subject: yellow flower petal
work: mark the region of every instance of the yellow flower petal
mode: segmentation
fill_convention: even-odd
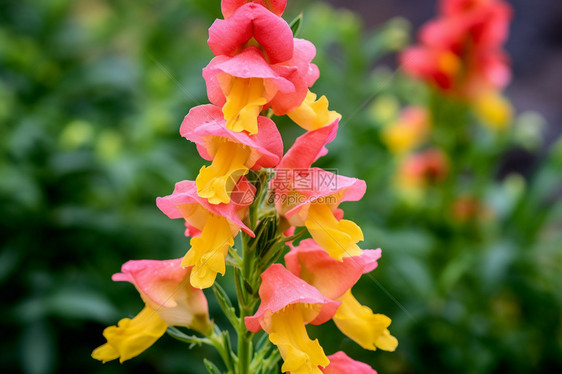
[[[219,144],[211,166],[207,167],[203,166],[200,170],[199,174],[196,179],[197,191],[198,195],[207,199],[211,204],[230,203],[230,196],[240,177],[248,173],[249,168],[245,165],[250,156],[251,152],[242,145],[229,141],[225,141]]]
[[[422,143],[427,139],[430,129],[427,112],[423,109],[418,107],[405,108],[397,121],[385,127],[382,133],[382,138],[391,152],[395,154],[403,154],[412,150]]]
[[[200,236],[192,238],[190,242],[191,247],[183,259],[181,265],[182,267],[193,266],[190,278],[190,282],[193,287],[202,289],[211,287],[215,280],[218,272],[224,276],[225,268],[225,258],[228,252],[229,247],[234,245],[233,234],[229,221],[224,217],[210,214]]]
[[[305,326],[304,315],[307,312],[299,305],[290,305],[282,310],[273,314],[268,327],[269,338],[271,342],[277,346],[284,361],[282,368],[283,373],[289,371],[293,374],[319,374],[323,372],[317,366],[327,366],[329,361],[318,341],[309,339]]]
[[[475,113],[490,130],[499,131],[506,129],[510,125],[513,115],[513,109],[509,101],[497,92],[488,92],[488,93],[478,96],[473,104]]]
[[[236,132],[246,131],[251,134],[256,134],[258,131],[257,119],[263,107],[268,102],[264,96],[265,86],[262,78],[239,78],[233,77],[230,86],[230,90],[226,96],[226,102],[222,109],[226,123],[226,128]]]
[[[320,99],[316,100],[317,95],[309,91],[306,97],[300,106],[294,110],[288,113],[288,116],[296,123],[307,131],[312,131],[323,127],[329,125],[342,116],[338,112],[328,110],[329,102],[325,96],[320,97]]]
[[[374,350],[377,348],[387,351],[394,351],[398,344],[397,339],[391,335],[387,328],[391,324],[391,319],[381,314],[374,314],[371,309],[360,304],[355,298],[349,290],[347,293],[338,300],[342,302],[333,319],[339,329],[346,335],[365,349]]]
[[[99,347],[92,352],[92,358],[105,362],[119,358],[121,362],[137,356],[154,344],[165,332],[168,326],[164,320],[158,315],[156,311],[146,305],[140,313],[132,319],[126,318],[119,321],[117,326],[111,326],[106,328],[103,333],[104,337],[107,339],[107,343]]]
[[[340,261],[345,257],[356,256],[361,254],[361,250],[356,243],[363,240],[363,234],[361,228],[353,222],[349,220],[342,219],[338,221],[330,208],[327,204],[316,203],[312,203],[309,208],[305,225],[313,238],[331,257]]]

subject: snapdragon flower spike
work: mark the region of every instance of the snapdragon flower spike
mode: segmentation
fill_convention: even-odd
[[[377,260],[381,257],[381,249],[366,250],[359,256],[345,258],[340,262],[332,258],[312,239],[305,239],[297,246],[291,246],[291,250],[285,257],[287,269],[320,291],[323,296],[341,302],[341,305],[333,318],[336,325],[342,332],[365,349],[374,350],[378,348],[388,351],[394,351],[398,343],[388,330],[391,321],[387,316],[380,314],[374,314],[371,309],[360,304],[351,293],[351,289],[363,274],[370,272],[378,266]]]
[[[206,82],[209,100],[214,104],[222,108],[227,128],[237,132],[246,131],[252,134],[258,133],[257,118],[260,112],[270,107],[276,115],[284,115],[300,106],[307,96],[308,88],[312,86],[319,75],[318,68],[311,62],[315,55],[316,51],[312,43],[305,40],[294,38],[292,42],[294,46],[293,55],[289,60],[274,64],[268,62],[262,51],[257,46],[248,46],[239,53],[232,57],[221,55],[215,57],[203,71],[203,76]]]
[[[248,173],[249,169],[256,170],[263,168],[275,167],[280,161],[283,153],[283,145],[281,136],[274,122],[267,117],[259,116],[257,120],[259,130],[256,135],[249,135],[245,132],[235,132],[226,128],[221,108],[213,105],[201,105],[190,110],[183,122],[180,129],[180,134],[187,139],[195,143],[201,157],[213,161],[210,167],[203,166],[196,179],[197,191],[200,196],[206,198],[212,204],[229,203],[232,191],[242,176]]]
[[[277,346],[284,361],[281,371],[296,374],[306,374],[321,373],[319,366],[327,366],[329,361],[317,340],[312,341],[308,336],[305,327],[306,323],[317,324],[322,324],[331,318],[339,306],[338,302],[325,298],[319,291],[294,275],[279,264],[273,264],[261,275],[262,281],[259,291],[261,302],[257,312],[252,316],[245,318],[245,324],[247,329],[252,332],[257,332],[263,328],[269,335],[270,341]]]
[[[330,364],[326,367],[322,369],[322,373],[327,374],[339,374],[343,373],[364,374],[377,374],[377,372],[370,367],[370,366],[366,364],[352,359],[343,352],[341,351],[336,353],[329,356]]]
[[[209,318],[207,301],[203,292],[190,286],[188,280],[192,269],[180,267],[181,259],[160,261],[148,260],[129,261],[122,266],[122,273],[113,274],[113,281],[126,281],[132,283],[137,289],[145,303],[144,309],[133,319],[126,318],[119,321],[118,326],[111,326],[105,329],[103,333],[108,342],[92,352],[92,358],[105,362],[119,358],[122,362],[138,355],[148,348],[165,333],[168,326],[183,326],[207,334],[213,329]]]
[[[278,16],[282,15],[285,9],[286,5],[286,0],[221,0],[221,7],[222,13],[225,19],[230,17],[236,10],[245,4],[250,3],[260,4],[268,9],[273,13]]]
[[[191,286],[202,289],[212,286],[218,273],[224,276],[225,268],[225,260],[229,247],[234,244],[234,238],[241,229],[254,238],[254,233],[241,221],[248,213],[248,206],[252,203],[256,188],[242,176],[232,194],[232,201],[228,204],[212,204],[206,199],[198,195],[196,181],[183,181],[176,183],[174,191],[171,195],[157,198],[156,202],[159,209],[171,219],[182,218],[186,220],[188,224],[201,232],[199,236],[193,237],[190,241],[191,247],[184,257],[181,263],[182,267],[194,266],[190,278]]]
[[[279,214],[284,216],[292,226],[305,226],[313,238],[334,258],[341,261],[343,257],[360,255],[361,250],[356,243],[363,240],[362,230],[352,221],[343,219],[343,212],[337,208],[341,202],[360,200],[364,194],[366,189],[365,182],[356,178],[345,177],[317,168],[310,168],[312,162],[327,152],[325,145],[334,138],[337,130],[337,119],[333,124],[305,134],[298,138],[283,158],[276,169],[276,176],[272,179],[270,187],[275,191],[275,203]]]

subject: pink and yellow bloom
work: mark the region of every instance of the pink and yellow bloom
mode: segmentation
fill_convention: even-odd
[[[327,153],[325,145],[333,139],[337,131],[337,120],[331,125],[306,133],[297,139],[278,165],[276,175],[271,184],[271,188],[275,190],[275,201],[278,212],[285,217],[292,226],[305,226],[311,235],[333,258],[340,260],[344,257],[360,255],[361,250],[356,243],[363,240],[362,230],[352,221],[343,219],[343,211],[337,208],[341,202],[360,200],[365,193],[366,185],[364,181],[358,179],[341,176],[318,168],[310,168],[311,164],[319,157]]]
[[[416,106],[411,106],[403,109],[398,120],[386,126],[383,131],[382,138],[391,152],[398,155],[406,153],[414,149],[424,142],[428,138],[430,130],[429,115],[425,108]]]
[[[317,67],[311,62],[315,55],[315,47],[308,41],[296,38],[291,40],[293,47],[292,57],[286,61],[272,64],[258,47],[250,45],[234,56],[219,55],[212,60],[207,67],[203,69],[203,76],[206,82],[209,99],[212,103],[221,107],[226,121],[226,127],[237,132],[246,131],[253,135],[258,132],[256,120],[260,112],[271,107],[275,115],[283,115],[299,107],[305,99],[308,93],[308,88],[312,86],[319,75]]]
[[[113,275],[112,280],[117,281],[126,281],[132,283],[137,289],[145,303],[143,310],[133,319],[126,318],[119,321],[118,325],[107,327],[103,334],[107,342],[93,351],[92,358],[105,362],[119,358],[120,362],[136,357],[157,341],[165,332],[168,326],[183,326],[207,334],[213,329],[209,319],[207,301],[202,291],[192,287],[188,282],[192,268],[184,268],[180,266],[181,259],[161,261],[147,260],[129,261],[122,266],[122,272]]]
[[[316,289],[294,275],[279,264],[273,264],[261,275],[262,281],[259,291],[261,302],[257,312],[252,316],[245,319],[246,328],[253,333],[263,329],[269,334],[270,341],[277,346],[284,361],[282,368],[283,373],[289,371],[293,374],[306,374],[321,373],[319,366],[327,366],[329,361],[317,340],[311,340],[308,336],[305,325],[309,323],[314,324],[321,324],[332,318],[340,303],[326,298]]]
[[[200,232],[199,236],[193,237],[190,242],[191,247],[184,257],[181,263],[183,267],[193,266],[190,279],[191,285],[197,288],[208,288],[214,283],[217,273],[224,274],[225,270],[225,258],[229,249],[234,243],[234,238],[241,229],[251,236],[255,234],[241,221],[247,213],[247,207],[252,203],[255,191],[255,187],[242,176],[232,194],[236,196],[229,204],[212,204],[206,199],[198,195],[196,181],[184,181],[176,183],[174,191],[171,195],[157,198],[156,202],[159,209],[172,219],[181,218],[185,219],[188,227],[195,227],[194,233]]]
[[[212,165],[208,167],[202,166],[196,181],[198,195],[205,198],[212,204],[229,203],[232,191],[242,176],[247,174],[249,170],[258,170],[262,168],[275,167],[280,162],[283,152],[283,143],[276,126],[272,120],[263,116],[257,117],[258,131],[254,136],[244,132],[235,132],[226,128],[222,112],[219,107],[212,105],[201,105],[190,110],[181,125],[180,134],[187,139],[195,143],[201,157],[207,160],[212,160]]]
[[[381,256],[381,250],[363,250],[361,255],[353,257],[345,257],[341,262],[332,258],[312,239],[305,239],[297,246],[291,246],[291,250],[285,257],[287,269],[320,291],[324,297],[342,302],[333,318],[336,325],[342,332],[365,349],[374,350],[378,348],[388,351],[394,351],[398,343],[388,330],[391,320],[387,316],[380,314],[374,314],[370,308],[361,304],[351,293],[351,289],[360,278],[362,274],[369,273],[379,265],[377,261]]]
[[[314,45],[306,40],[294,38],[289,25],[280,17],[286,5],[285,1],[229,1],[222,4],[224,20],[216,20],[209,30],[208,44],[216,56],[203,71],[209,99],[212,103],[221,107],[226,121],[226,128],[238,132],[245,131],[255,135],[258,131],[256,120],[260,112],[269,108],[277,115],[289,114],[296,123],[309,131],[330,124],[339,114],[328,110],[328,101],[324,96],[316,101],[316,95],[308,90],[320,76],[317,66],[311,63],[316,53]]]
[[[409,155],[408,157],[401,161],[398,173],[398,185],[408,188],[420,188],[443,181],[446,177],[448,173],[449,165],[446,155],[440,150],[436,148],[431,148],[420,152]]]

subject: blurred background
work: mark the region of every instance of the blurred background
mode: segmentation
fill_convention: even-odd
[[[111,282],[111,276],[129,259],[182,257],[187,248],[182,222],[169,220],[155,206],[155,197],[169,194],[178,180],[194,179],[202,163],[193,144],[178,136],[180,122],[191,107],[208,102],[201,70],[213,57],[206,43],[208,26],[221,15],[219,0],[112,1],[96,0],[4,0],[0,5],[0,286],[2,297],[0,312],[0,372],[5,373],[203,373],[202,357],[217,359],[213,351],[198,347],[192,349],[166,336],[144,354],[122,365],[112,362],[104,365],[90,358],[91,350],[103,343],[102,328],[141,310],[142,303],[132,285]],[[396,71],[396,53],[412,42],[417,28],[435,15],[435,0],[291,1],[284,16],[287,21],[304,12],[301,36],[317,45],[316,63],[322,74],[313,91],[329,96],[331,108],[344,115],[339,134],[318,166],[339,169],[341,174],[365,179],[369,187],[363,202],[345,204],[346,216],[362,226],[366,238],[362,248],[383,248],[379,268],[358,283],[354,293],[365,305],[392,318],[391,332],[401,342],[396,353],[364,351],[332,326],[308,329],[330,354],[340,349],[374,367],[380,373],[523,373],[562,372],[562,207],[560,203],[562,167],[562,109],[559,103],[562,93],[562,4],[559,0],[512,1],[515,12],[507,48],[512,61],[514,79],[506,91],[517,112],[511,140],[493,160],[493,181],[482,196],[491,217],[471,226],[429,215],[422,203],[402,200],[393,187],[394,159],[381,139],[381,130],[403,105],[416,103],[424,88]],[[302,132],[297,126],[279,121],[286,147]],[[213,297],[209,294],[211,314],[225,326]],[[231,290],[228,273],[220,282]]]

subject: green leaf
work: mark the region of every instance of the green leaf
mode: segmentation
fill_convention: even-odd
[[[218,301],[221,308],[228,319],[233,326],[237,326],[238,322],[238,318],[236,315],[235,310],[228,296],[222,287],[216,282],[212,285],[212,289]]]
[[[43,374],[52,373],[54,366],[57,354],[56,350],[54,349],[57,345],[52,332],[48,325],[43,321],[39,321],[30,324],[26,327],[21,337],[22,355],[21,357],[23,370],[25,374]]]
[[[178,329],[174,327],[169,327],[167,330],[168,335],[180,341],[191,344],[190,348],[196,345],[200,345],[204,344],[213,345],[209,339],[191,335],[187,335]]]
[[[228,330],[224,330],[221,334],[223,343],[223,346],[228,356],[227,358],[229,362],[227,364],[231,366],[229,367],[234,367],[235,365],[235,359],[233,351],[231,344],[230,335]]]
[[[52,313],[65,318],[71,318],[89,320],[93,320],[101,322],[106,322],[110,321],[119,315],[111,303],[104,296],[87,289],[78,287],[74,288],[67,287],[62,289],[52,296],[47,299],[47,306]]]
[[[256,344],[256,351],[259,351],[263,349],[269,342],[269,334],[266,333],[262,331],[261,333],[262,335],[258,340],[258,341]]]
[[[205,358],[203,361],[204,361],[204,364],[209,374],[221,374],[220,370],[218,369],[216,365],[215,365],[211,362]]]
[[[297,17],[292,20],[289,24],[294,37],[297,37],[300,31],[302,23],[303,15],[301,12]]]

